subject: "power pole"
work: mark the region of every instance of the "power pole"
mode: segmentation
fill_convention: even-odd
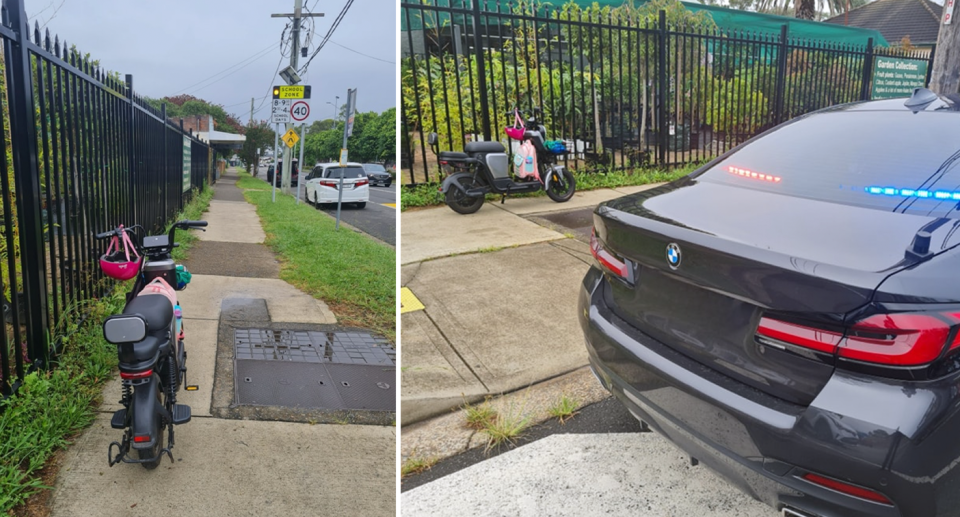
[[[298,69],[298,61],[300,54],[300,29],[302,17],[322,17],[323,13],[313,13],[305,15],[302,12],[302,8],[303,0],[295,0],[294,5],[294,12],[289,14],[272,14],[271,17],[292,17],[293,21],[293,28],[291,32],[290,63],[289,63],[293,70]],[[283,193],[290,193],[292,165],[292,149],[285,145],[283,156],[282,185],[282,189]],[[286,129],[289,130],[295,126],[291,123],[286,123]]]
[[[944,0],[943,14],[940,26],[929,87],[934,92],[941,95],[956,94],[960,89],[960,24],[954,22],[954,13],[957,0]]]
[[[256,98],[251,98],[250,117],[249,122],[250,126],[253,126],[254,103],[255,99]]]

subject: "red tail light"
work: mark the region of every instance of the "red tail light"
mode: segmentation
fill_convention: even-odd
[[[122,379],[141,379],[149,377],[153,374],[152,368],[144,371],[140,372],[133,373],[121,372],[120,375]]]
[[[604,269],[625,279],[629,278],[629,272],[625,262],[618,259],[611,253],[603,248],[596,236],[594,230],[591,234],[590,247],[592,255],[600,264]]]
[[[338,188],[338,182],[334,181],[319,181],[320,185],[323,186],[330,187],[336,189]]]
[[[823,487],[853,496],[879,503],[889,505],[894,505],[887,497],[875,491],[836,480],[828,478],[811,473],[807,473],[801,477],[807,481]]]
[[[354,188],[370,184],[368,180],[359,180],[361,181],[357,181],[354,185]]]
[[[917,366],[929,363],[938,358],[946,346],[952,327],[960,321],[960,313],[926,313],[912,312],[873,315],[856,322],[843,332],[791,323],[765,316],[761,318],[757,331],[758,335],[785,343],[829,353],[836,353],[839,357],[876,364],[894,366]],[[960,334],[950,344],[950,349],[960,348]]]
[[[150,436],[148,435],[135,435],[134,438],[134,442],[138,443],[142,443],[149,442],[150,440]]]

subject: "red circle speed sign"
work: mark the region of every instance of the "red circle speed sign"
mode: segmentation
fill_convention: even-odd
[[[303,101],[297,101],[292,105],[290,110],[291,116],[295,121],[300,122],[304,121],[309,115],[310,109],[309,104]]]

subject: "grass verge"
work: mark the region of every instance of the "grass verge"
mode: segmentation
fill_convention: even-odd
[[[262,180],[254,178],[249,174],[245,172],[239,172],[239,178],[236,183],[236,186],[241,189],[250,190],[271,190],[270,184]]]
[[[271,202],[271,193],[265,190],[249,190],[244,193],[247,200],[256,206],[267,237],[266,244],[282,258],[280,277],[308,294],[325,301],[344,325],[367,327],[395,341],[396,327],[396,294],[395,275],[396,251],[365,236],[344,228],[335,232],[335,220],[305,203],[297,205],[293,197],[278,194],[276,203]]]
[[[676,180],[694,171],[701,163],[695,163],[671,170],[655,169],[640,169],[628,171],[593,172],[588,173],[575,171],[574,175],[576,179],[578,192],[606,188],[613,188],[629,186],[636,186]],[[414,207],[438,206],[444,203],[442,195],[438,191],[438,183],[427,183],[410,188],[406,187],[400,188],[400,201],[401,211]],[[542,190],[536,192],[509,196],[514,198],[525,197],[539,197],[547,195]],[[499,195],[488,194],[487,199],[492,201],[499,199]]]
[[[508,412],[498,413],[479,431],[486,435],[488,440],[487,449],[493,448],[505,443],[514,443],[531,424],[533,420],[532,416],[524,415],[522,411],[513,410]]]
[[[214,189],[206,185],[204,190],[195,192],[193,199],[175,219],[175,221],[184,220],[202,220],[202,215],[208,208],[211,200],[214,194]],[[172,251],[171,255],[175,262],[181,262],[186,259],[187,251],[200,239],[191,232],[177,230],[176,240],[179,246]],[[166,227],[166,232],[169,232],[171,224]]]

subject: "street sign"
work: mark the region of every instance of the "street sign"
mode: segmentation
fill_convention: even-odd
[[[955,5],[955,0],[946,0],[943,10],[943,24],[948,25],[952,23],[953,13]]]
[[[291,128],[280,138],[288,147],[293,148],[300,139],[296,132]]]
[[[356,89],[348,89],[348,109],[347,113],[346,136],[352,136],[356,107]]]
[[[291,123],[290,110],[294,101],[289,99],[273,99],[272,103],[271,123]]]
[[[311,86],[307,85],[302,85],[284,86],[274,86],[273,91],[273,99],[311,99]]]
[[[303,122],[309,116],[310,110],[309,101],[299,100],[294,102],[291,108],[290,114],[292,119],[296,122]]]
[[[339,165],[342,167],[346,166],[348,162],[348,150],[344,148],[345,149],[341,149],[341,152],[339,161]]]

